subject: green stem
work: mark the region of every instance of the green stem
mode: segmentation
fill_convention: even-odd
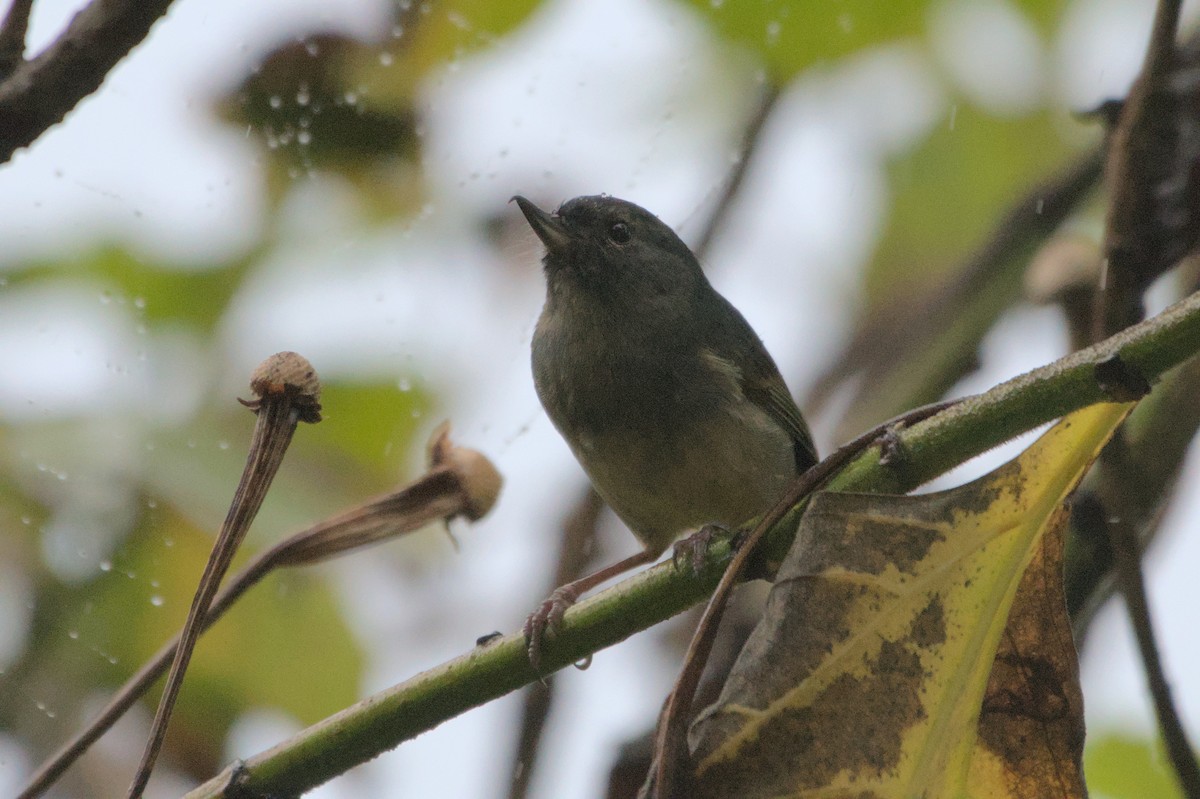
[[[1200,296],[1198,292],[1158,315],[1104,341],[968,399],[929,420],[899,432],[902,462],[881,466],[878,447],[867,450],[830,483],[830,489],[903,493],[1022,433],[1078,409],[1112,398],[1096,377],[1096,365],[1119,356],[1129,371],[1153,382],[1200,350]],[[238,796],[295,795],[310,789],[466,711],[539,679],[528,663],[521,634],[515,633],[483,646],[353,705],[228,771],[188,794],[188,799],[224,796],[226,788],[236,783]],[[706,569],[696,577],[666,561],[576,606],[567,613],[563,630],[544,647],[543,666],[548,672],[562,668],[664,620],[703,600],[717,583],[730,550],[723,544],[713,547]],[[766,540],[766,558],[778,561],[789,547],[795,528],[794,518],[778,523]]]

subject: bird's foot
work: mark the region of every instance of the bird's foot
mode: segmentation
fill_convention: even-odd
[[[899,434],[903,427],[902,423],[887,427],[879,439],[881,453],[879,462],[883,466],[892,466],[900,464],[904,461],[907,454],[902,440]]]
[[[676,542],[673,549],[672,561],[678,569],[681,561],[690,563],[693,575],[698,575],[703,571],[710,547],[715,539],[731,534],[729,529],[717,524],[708,524],[689,536]]]
[[[542,647],[547,634],[553,636],[561,629],[565,612],[578,600],[578,593],[570,584],[556,589],[526,620],[523,630],[529,660],[534,669],[540,673],[541,665]]]

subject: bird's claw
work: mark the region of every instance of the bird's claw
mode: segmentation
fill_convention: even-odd
[[[714,524],[708,524],[689,536],[675,543],[672,554],[672,562],[678,568],[681,561],[690,562],[693,575],[698,575],[703,571],[710,547],[715,539],[729,533],[728,529],[720,525]]]
[[[540,673],[541,665],[542,647],[547,634],[552,636],[561,630],[565,613],[578,599],[578,594],[569,586],[564,586],[552,592],[548,598],[526,619],[523,630],[529,660],[534,669]]]

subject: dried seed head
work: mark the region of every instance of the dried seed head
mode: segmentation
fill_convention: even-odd
[[[285,398],[292,402],[299,411],[299,421],[314,423],[321,421],[319,397],[320,393],[320,381],[314,368],[306,358],[294,352],[285,351],[274,354],[262,362],[252,374],[250,386],[256,396],[255,400],[240,402],[257,412],[265,400],[276,398]]]
[[[431,435],[427,447],[428,456],[431,468],[444,467],[452,469],[458,477],[466,499],[466,509],[462,515],[474,522],[487,514],[493,506],[502,487],[503,479],[491,461],[483,454],[475,450],[456,446],[449,439],[450,426],[448,421],[439,425]]]

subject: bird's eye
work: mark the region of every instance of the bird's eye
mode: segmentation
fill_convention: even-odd
[[[627,224],[623,222],[616,222],[611,225],[609,229],[609,237],[614,243],[621,244],[628,243],[631,239],[631,234]]]

